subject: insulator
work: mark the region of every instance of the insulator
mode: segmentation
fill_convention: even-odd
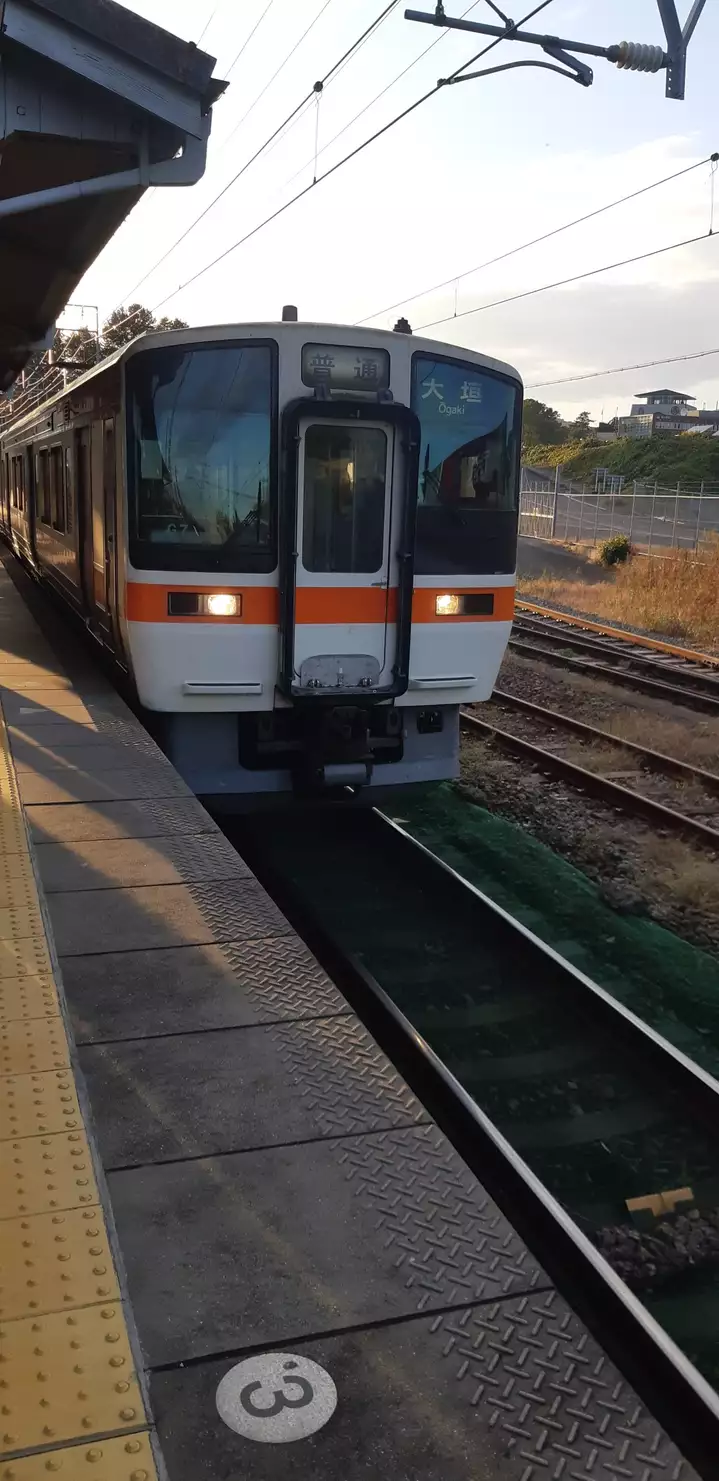
[[[648,73],[657,73],[665,64],[666,60],[664,51],[661,46],[623,41],[617,49],[618,53],[616,64],[618,68],[638,71]]]

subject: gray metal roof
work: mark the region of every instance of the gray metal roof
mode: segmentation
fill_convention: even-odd
[[[185,160],[188,184],[204,170],[211,104],[226,85],[212,77],[214,58],[111,0],[2,0],[3,27],[0,39],[4,108],[0,113],[0,391],[9,388],[35,348],[43,345],[80,279],[151,183],[170,184]],[[76,197],[38,205],[43,191],[73,193]],[[121,181],[90,195],[95,180],[121,175]]]

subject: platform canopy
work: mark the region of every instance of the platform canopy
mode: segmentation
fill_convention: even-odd
[[[56,319],[87,269],[149,186],[193,184],[204,173],[212,105],[227,84],[212,78],[215,59],[111,0],[0,0],[0,390],[8,389],[35,349],[50,341]]]

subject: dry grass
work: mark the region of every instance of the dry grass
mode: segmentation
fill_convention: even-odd
[[[678,758],[714,773],[719,773],[719,722],[711,718],[696,716],[690,730],[680,722],[661,718],[658,714],[634,709],[626,706],[609,715],[604,722],[604,728],[618,737]]]
[[[531,579],[519,579],[519,596],[540,602],[557,602],[601,619],[616,620],[659,634],[702,645],[711,651],[719,649],[719,539],[707,542],[698,555],[675,549],[660,557],[635,557],[614,572],[612,579],[594,585],[578,580],[564,580],[549,575]]]
[[[719,918],[719,869],[716,858],[696,851],[682,841],[661,839],[646,835],[642,839],[639,847],[643,865],[649,882],[653,879],[677,901],[715,919]]]

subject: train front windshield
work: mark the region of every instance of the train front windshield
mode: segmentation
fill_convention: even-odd
[[[416,574],[512,573],[515,569],[517,528],[521,421],[521,390],[515,382],[467,361],[416,354],[413,358],[412,407],[421,421],[421,440],[415,561]]]

